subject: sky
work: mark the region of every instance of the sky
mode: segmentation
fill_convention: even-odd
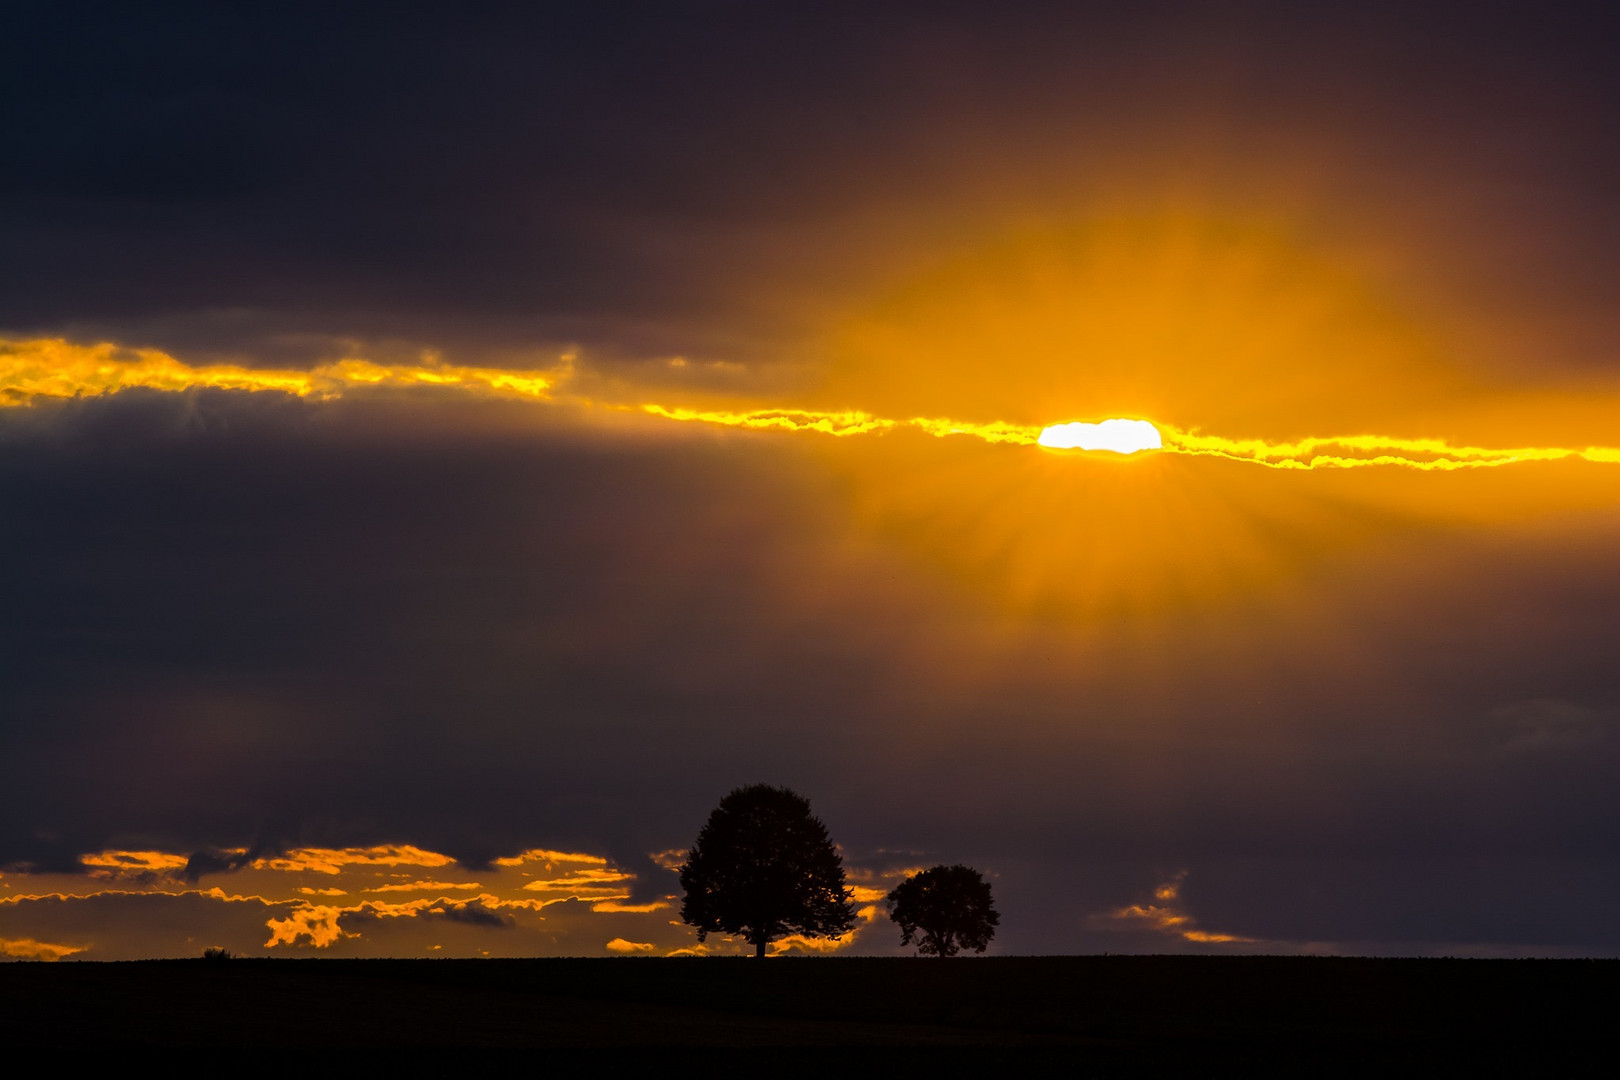
[[[680,924],[677,867],[718,799],[747,783],[783,784],[806,796],[839,845],[862,920],[843,939],[785,938],[776,953],[903,954],[881,897],[910,872],[943,862],[983,871],[1002,915],[992,953],[1233,952],[1501,956],[1620,956],[1620,304],[1620,151],[1613,15],[1598,4],[896,4],[869,2],[394,6],[9,4],[0,26],[0,560],[0,957],[81,960],[179,956],[683,955],[748,949]],[[1127,454],[1041,446],[1053,424],[1146,420],[1161,445]]]

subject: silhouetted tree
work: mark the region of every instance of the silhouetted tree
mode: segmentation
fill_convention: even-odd
[[[814,937],[843,935],[854,927],[857,919],[840,858],[822,822],[811,814],[808,801],[791,790],[761,784],[736,789],[723,798],[704,825],[679,874],[686,895],[681,912],[683,921],[697,928],[700,942],[711,932],[743,937],[763,957],[769,942],[790,933]]]
[[[962,865],[938,865],[912,875],[888,894],[886,904],[891,919],[902,928],[902,946],[917,940],[919,952],[926,955],[954,956],[962,947],[983,953],[999,924],[999,916],[993,905],[990,886],[977,871]]]

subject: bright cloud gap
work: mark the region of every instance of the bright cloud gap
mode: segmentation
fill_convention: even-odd
[[[1144,450],[1163,448],[1163,442],[1158,429],[1149,421],[1126,419],[1108,419],[1097,423],[1074,422],[1051,425],[1042,430],[1037,440],[1038,445],[1052,449],[1076,449],[1090,451],[1109,451],[1121,454],[1129,454]]]

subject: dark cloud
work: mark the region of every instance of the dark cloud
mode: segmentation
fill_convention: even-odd
[[[1616,164],[1604,132],[1616,98],[1604,8],[1372,3],[1331,11],[1286,5],[979,5],[705,3],[467,9],[397,6],[385,20],[361,8],[73,5],[13,5],[3,31],[15,54],[5,73],[0,213],[10,244],[0,269],[0,328],[134,338],[197,355],[323,357],[335,337],[528,350],[576,340],[607,357],[690,353],[753,361],[803,351],[804,313],[846,302],[899,257],[922,258],[1007,216],[1075,215],[1087,196],[1188,195],[1239,212],[1293,206],[1304,220],[1364,249],[1422,233],[1445,238],[1446,257],[1415,269],[1407,284],[1428,293],[1442,274],[1483,302],[1524,309],[1526,290],[1559,309],[1560,361],[1613,355],[1614,323],[1604,315],[1616,225],[1607,194]]]
[[[26,568],[8,598],[3,858],[68,867],[79,853],[121,843],[195,852],[187,874],[222,873],[245,860],[221,849],[409,842],[476,864],[535,845],[606,851],[639,874],[635,901],[675,890],[646,853],[687,846],[716,799],[735,784],[765,778],[803,790],[857,863],[886,862],[875,848],[907,848],[1001,873],[1008,948],[1118,948],[1085,920],[1182,869],[1200,925],[1268,940],[1432,940],[1477,898],[1469,933],[1519,943],[1610,942],[1579,906],[1509,884],[1535,859],[1543,882],[1590,876],[1585,895],[1600,905],[1619,821],[1613,739],[1568,740],[1614,706],[1608,600],[1620,590],[1607,515],[1566,538],[1408,534],[1402,560],[1356,560],[1312,585],[1311,606],[1331,614],[1304,634],[1240,599],[1209,613],[1163,616],[1165,675],[1145,701],[1135,676],[1095,665],[1057,622],[967,682],[917,680],[986,647],[989,612],[861,533],[799,443],[686,434],[646,441],[480,430],[413,434],[410,408],[362,437],[344,423],[256,426],[259,400],[218,395],[218,422],[177,430],[145,414],[183,406],[138,396],[65,408],[52,436],[12,437],[0,469],[5,563]],[[1469,867],[1441,903],[1401,889],[1434,890],[1454,865]],[[1345,665],[1345,629],[1363,655]],[[1481,595],[1480,580],[1513,584]]]
[[[517,922],[510,913],[493,910],[477,900],[462,902],[445,901],[418,909],[406,916],[394,915],[370,906],[362,906],[356,910],[345,910],[337,921],[345,933],[361,934],[378,922],[398,918],[413,918],[428,921],[440,920],[474,927],[501,929],[513,927]]]
[[[239,870],[252,865],[256,860],[273,857],[285,851],[286,844],[268,843],[260,839],[243,848],[227,851],[208,849],[191,852],[178,876],[183,880],[195,885],[204,875],[224,874]]]

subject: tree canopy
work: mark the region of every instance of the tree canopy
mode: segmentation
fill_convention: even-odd
[[[685,896],[681,912],[683,921],[697,928],[700,942],[711,932],[745,938],[762,958],[769,942],[793,933],[813,937],[842,935],[855,927],[856,915],[840,857],[822,822],[811,814],[809,801],[791,790],[760,784],[736,789],[724,797],[708,818],[679,873]]]
[[[953,956],[963,947],[982,953],[995,933],[999,918],[992,901],[990,886],[977,871],[962,865],[937,865],[910,876],[887,895],[886,903],[891,919],[902,928],[902,946],[917,940],[919,952],[926,955]]]

